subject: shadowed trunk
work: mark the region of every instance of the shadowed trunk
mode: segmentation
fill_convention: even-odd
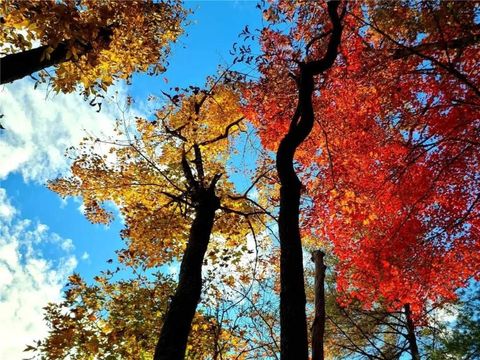
[[[199,301],[201,296],[202,284],[202,266],[205,253],[207,249],[214,221],[215,211],[219,208],[220,204],[218,197],[214,194],[214,187],[200,190],[200,194],[199,199],[195,208],[195,217],[190,230],[189,240],[182,260],[179,277],[178,285],[168,310],[166,314],[160,337],[155,350],[154,360],[179,360],[184,359],[187,343],[192,321]]]
[[[40,47],[8,55],[0,58],[0,84],[9,83],[27,76],[31,75],[36,72],[61,63],[69,61],[73,61],[73,57],[67,59],[67,55],[69,48],[66,43],[59,43],[47,59],[45,55],[45,51],[50,46],[46,45]],[[105,46],[108,46],[112,33],[113,25],[100,29],[97,40],[102,41]],[[94,49],[90,43],[85,45],[76,40],[75,47],[79,50],[77,55],[81,56]]]
[[[60,64],[67,61],[66,57],[69,48],[65,44],[61,43],[53,51],[48,59],[44,56],[45,52],[48,47],[47,45],[13,54],[0,58],[0,84],[12,82],[51,66]]]
[[[279,234],[281,250],[280,269],[281,284],[280,305],[281,339],[281,359],[286,360],[293,359],[304,360],[308,359],[308,340],[305,308],[306,302],[303,265],[302,246],[299,225],[299,211],[301,191],[301,183],[296,174],[294,167],[294,154],[297,148],[305,139],[313,128],[313,110],[311,100],[311,96],[313,89],[313,77],[302,66],[301,71],[301,79],[299,83],[299,100],[295,117],[301,116],[299,122],[294,118],[289,131],[280,143],[277,153],[276,164],[281,186],[280,191]]]
[[[324,253],[319,250],[312,252],[312,259],[315,265],[315,282],[314,286],[315,290],[315,316],[312,327],[312,360],[324,360],[324,343],[325,321],[326,316],[325,305],[325,295],[324,284],[326,267],[324,263]]]
[[[413,360],[420,360],[420,356],[415,333],[415,328],[412,317],[411,316],[411,312],[410,305],[406,304],[404,307],[406,320],[407,324],[407,339],[409,344],[411,355]]]
[[[308,136],[313,128],[314,120],[314,115],[312,103],[312,95],[314,88],[314,76],[323,72],[332,66],[337,56],[342,30],[340,19],[337,10],[339,1],[330,1],[328,5],[328,12],[333,26],[326,54],[322,59],[299,64],[300,73],[297,77],[298,99],[297,107],[288,132],[281,141],[276,155],[276,166],[280,181],[279,237],[281,250],[280,269],[281,292],[280,297],[281,349],[281,360],[308,360],[308,338],[305,309],[306,299],[304,285],[302,246],[299,225],[299,213],[301,190],[301,183],[296,174],[294,166],[294,159],[295,151]]]

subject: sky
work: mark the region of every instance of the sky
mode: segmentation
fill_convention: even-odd
[[[6,128],[0,134],[0,337],[0,360],[15,360],[25,358],[24,348],[34,340],[44,338],[47,328],[43,321],[42,308],[49,302],[60,301],[67,276],[75,271],[88,280],[106,268],[106,260],[115,257],[115,251],[124,245],[118,234],[123,226],[119,218],[108,226],[91,224],[83,217],[81,199],[62,199],[44,186],[47,181],[68,172],[69,160],[63,155],[68,147],[77,145],[87,133],[102,136],[112,134],[114,118],[119,115],[115,106],[104,105],[99,114],[77,94],[50,94],[41,88],[34,89],[32,81],[27,78],[0,87],[0,114],[4,114],[2,125]],[[144,75],[135,75],[131,86],[119,84],[108,91],[118,91],[121,96],[131,95],[135,99],[138,112],[145,112],[144,102],[147,96],[177,86],[202,85],[206,76],[215,74],[218,66],[229,66],[233,58],[229,53],[240,32],[248,24],[251,29],[260,28],[262,19],[254,1],[187,1],[186,3],[194,12],[190,17],[191,24],[185,29],[187,34],[173,47],[167,72],[155,78]]]

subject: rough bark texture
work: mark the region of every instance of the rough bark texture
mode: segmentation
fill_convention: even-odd
[[[281,344],[281,360],[308,360],[308,340],[305,309],[306,299],[305,295],[302,250],[301,237],[299,227],[299,212],[301,189],[301,183],[296,174],[294,167],[294,157],[296,149],[305,140],[312,130],[314,122],[314,115],[312,103],[312,95],[314,88],[314,76],[323,72],[332,66],[337,56],[342,30],[340,19],[337,10],[339,1],[330,1],[328,5],[328,11],[333,27],[326,54],[321,60],[300,63],[300,72],[297,78],[298,93],[299,97],[296,111],[287,134],[281,141],[277,152],[276,165],[280,180],[279,236],[281,249],[280,270],[281,285],[280,304]]]
[[[172,300],[166,315],[157,346],[155,351],[154,360],[179,360],[184,359],[186,347],[191,325],[201,294],[202,284],[202,266],[205,253],[207,249],[216,211],[219,207],[220,203],[214,192],[214,188],[201,190],[195,210],[195,217],[190,230],[189,240],[182,261],[180,270],[178,286]]]
[[[324,253],[319,250],[312,252],[312,259],[315,265],[315,315],[312,327],[312,360],[324,360],[324,343],[325,321],[326,316],[325,305],[325,295],[324,284],[326,267],[324,263]]]
[[[409,344],[410,350],[411,355],[413,360],[420,360],[420,356],[415,333],[415,328],[411,315],[410,305],[406,304],[404,307],[407,326],[407,339]]]

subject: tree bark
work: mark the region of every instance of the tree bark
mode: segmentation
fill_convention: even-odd
[[[319,60],[300,63],[300,73],[297,78],[298,96],[297,108],[288,132],[281,141],[276,155],[276,166],[280,181],[279,237],[281,250],[280,269],[281,292],[280,297],[281,351],[281,360],[308,360],[308,338],[305,308],[306,300],[304,284],[302,246],[299,225],[299,219],[301,188],[301,183],[296,174],[294,166],[294,159],[295,151],[311,132],[314,122],[314,115],[312,101],[312,95],[314,87],[314,76],[323,72],[332,66],[337,56],[342,30],[341,23],[337,10],[340,1],[329,1],[328,6],[328,11],[333,27],[325,56]]]
[[[319,250],[312,252],[312,259],[315,265],[315,315],[312,327],[312,360],[324,360],[324,339],[326,315],[325,304],[325,295],[324,284],[326,267],[324,263],[324,253]]]
[[[295,148],[290,145],[290,138],[288,134],[281,142],[277,155],[277,171],[281,176],[279,224],[279,234],[281,251],[280,268],[281,285],[280,304],[281,339],[281,360],[293,359],[306,360],[308,356],[307,330],[305,308],[306,300],[304,284],[302,249],[299,227],[300,182],[294,173],[293,162],[293,155]]]
[[[184,254],[181,265],[178,285],[166,315],[159,339],[155,351],[154,360],[179,360],[184,359],[188,338],[192,321],[201,295],[202,285],[202,266],[205,253],[207,249],[214,221],[215,211],[219,208],[220,203],[214,192],[214,188],[201,189],[198,203],[195,209],[195,217],[191,227],[187,247]]]
[[[18,53],[10,54],[0,58],[0,84],[9,83],[27,76],[31,75],[36,72],[61,63],[74,60],[71,58],[67,59],[67,55],[69,48],[66,43],[59,43],[55,48],[48,58],[44,54],[49,45],[44,45],[37,48],[24,51]],[[101,41],[103,46],[107,47],[111,39],[115,25],[110,25],[99,30],[97,41]],[[85,45],[76,40],[75,45],[79,50],[77,55],[82,56],[90,51],[94,48],[91,43]]]
[[[409,344],[411,355],[413,360],[420,360],[420,356],[415,333],[415,328],[413,320],[411,316],[411,312],[410,305],[406,304],[404,307],[407,326],[407,340]]]
[[[0,58],[0,84],[10,83],[41,70],[67,61],[66,57],[68,50],[67,46],[61,42],[53,51],[48,59],[43,55],[48,47],[47,45],[17,53],[8,55],[4,57]]]

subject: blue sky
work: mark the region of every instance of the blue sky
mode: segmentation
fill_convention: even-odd
[[[62,156],[66,147],[78,143],[84,135],[84,129],[91,133],[108,133],[116,111],[107,107],[99,115],[76,94],[51,96],[42,89],[34,90],[30,80],[23,79],[0,88],[0,113],[6,114],[1,123],[7,128],[0,136],[0,264],[0,321],[3,329],[0,350],[0,359],[20,359],[26,343],[44,336],[45,330],[40,309],[49,301],[58,301],[68,273],[75,270],[88,280],[106,268],[106,259],[115,258],[114,251],[124,245],[118,236],[122,225],[119,220],[107,227],[90,224],[80,212],[81,202],[77,199],[61,200],[59,196],[45,188],[44,182],[68,170],[68,161]],[[259,28],[263,20],[255,1],[189,1],[185,4],[195,12],[190,17],[191,24],[186,28],[186,33],[172,49],[167,73],[154,78],[143,75],[135,75],[131,87],[119,86],[121,94],[131,94],[140,105],[149,94],[159,94],[161,90],[167,91],[171,87],[203,84],[206,77],[215,73],[219,65],[228,66],[233,59],[229,52],[234,42],[239,41],[238,36],[247,23],[251,29]]]

